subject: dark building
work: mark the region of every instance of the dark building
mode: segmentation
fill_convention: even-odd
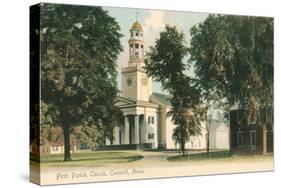
[[[264,154],[269,152],[273,152],[273,110],[271,109],[261,112],[261,114],[265,120],[264,126],[255,122],[252,122],[244,118],[245,110],[237,109],[232,108],[230,111],[230,148],[232,151],[249,153],[247,152],[259,153]]]

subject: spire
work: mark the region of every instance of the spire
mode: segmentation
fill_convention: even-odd
[[[138,12],[136,8],[136,13],[135,17],[136,15],[136,20],[133,24],[131,28],[131,30],[135,30],[142,31],[143,33],[143,29],[141,25],[138,21],[138,17],[140,13],[139,10]]]
[[[136,10],[136,22],[138,22],[138,15],[141,13]]]

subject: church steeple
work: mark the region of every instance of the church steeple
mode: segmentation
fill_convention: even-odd
[[[143,29],[141,25],[137,20],[132,26],[130,30],[130,38],[128,42],[129,44],[129,66],[133,66],[138,65],[144,66],[144,42],[143,38],[144,36]]]
[[[149,101],[152,94],[152,79],[148,77],[144,69],[145,64],[144,61],[144,42],[143,38],[144,36],[143,29],[140,23],[137,21],[133,23],[130,29],[130,37],[128,41],[129,47],[129,59],[128,66],[122,68],[122,96],[128,98],[132,98],[138,101]]]

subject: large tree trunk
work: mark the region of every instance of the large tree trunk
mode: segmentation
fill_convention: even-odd
[[[185,153],[185,142],[182,141],[181,144],[181,149],[184,157]]]
[[[210,147],[210,133],[208,129],[207,134],[207,157],[209,157]]]
[[[65,126],[63,127],[64,137],[64,161],[71,161],[71,157],[70,148],[71,150],[70,141],[70,128],[69,126]]]
[[[262,151],[261,152],[262,154],[266,154],[267,152],[267,132],[266,127],[263,127],[261,133],[262,137],[261,135],[262,139],[262,143],[261,141],[262,147]]]
[[[207,124],[206,128],[207,134],[207,157],[209,157],[210,153],[210,131],[212,119],[213,112],[212,110],[211,115],[209,121],[206,113],[206,120]]]

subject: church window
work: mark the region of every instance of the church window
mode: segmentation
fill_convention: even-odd
[[[133,56],[133,45],[130,45],[130,55]]]
[[[137,38],[139,35],[139,33],[137,31],[136,34]]]
[[[137,48],[139,48],[139,44],[135,44],[135,48],[139,49]]]
[[[132,79],[133,78],[129,77],[127,79],[127,85],[130,86],[132,85]]]
[[[154,124],[154,116],[148,116],[148,124]]]
[[[151,124],[154,124],[154,117],[152,115],[151,120]]]
[[[133,32],[131,32],[131,37],[133,37]]]
[[[154,139],[154,133],[149,133],[148,135],[148,139]]]

